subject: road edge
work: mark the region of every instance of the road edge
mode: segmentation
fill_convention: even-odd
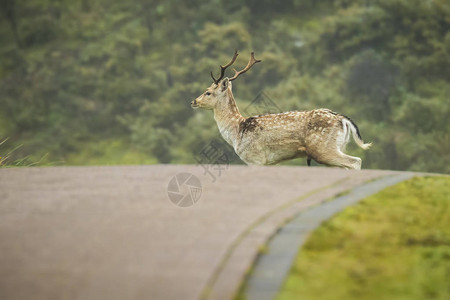
[[[252,270],[245,280],[245,297],[249,300],[256,299],[261,300],[272,299],[276,296],[291,268],[293,261],[310,234],[325,221],[346,208],[357,203],[362,200],[387,188],[418,175],[411,173],[402,173],[402,174],[383,177],[358,186],[353,189],[346,194],[320,204],[300,213],[281,227],[267,242],[266,251],[258,256],[254,262]]]

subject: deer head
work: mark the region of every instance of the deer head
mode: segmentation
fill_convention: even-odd
[[[233,56],[233,57],[229,63],[224,66],[220,65],[221,71],[220,77],[216,79],[211,71],[211,75],[213,82],[210,87],[208,87],[204,93],[203,93],[193,101],[190,103],[193,108],[209,109],[211,110],[217,107],[217,104],[227,98],[227,92],[231,92],[232,86],[231,81],[235,80],[239,76],[247,71],[255,64],[262,61],[260,60],[256,60],[254,56],[254,52],[251,53],[250,59],[246,67],[240,71],[234,70],[235,74],[232,78],[224,77],[225,70],[232,65],[235,61],[238,55],[237,49]]]

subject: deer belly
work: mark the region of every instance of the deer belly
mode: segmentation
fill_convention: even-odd
[[[267,164],[276,164],[286,160],[288,160],[300,157],[304,157],[305,155],[296,151],[277,151],[273,152],[270,152],[266,154],[267,158]]]
[[[276,164],[285,160],[293,159],[299,157],[303,157],[307,155],[303,152],[298,150],[302,147],[297,141],[291,143],[285,144],[273,143],[266,143],[262,144],[258,143],[247,144],[247,147],[240,147],[240,149],[236,149],[237,155],[246,163],[252,165],[271,165]]]

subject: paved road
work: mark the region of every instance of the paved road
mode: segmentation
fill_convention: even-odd
[[[350,171],[328,168],[230,166],[219,175],[215,169],[215,182],[200,166],[180,165],[155,165],[149,166],[75,167],[0,169],[0,299],[200,299],[228,299],[232,297],[255,258],[259,249],[283,223],[305,209],[373,179],[398,173],[387,171]],[[175,175],[184,172],[194,174],[202,183],[202,194],[197,203],[190,207],[182,208],[170,202],[167,191],[168,184]]]

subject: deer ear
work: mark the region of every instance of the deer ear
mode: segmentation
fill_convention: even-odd
[[[229,77],[225,77],[221,82],[221,84],[220,82],[221,90],[222,92],[226,90],[228,87],[230,82],[228,78]]]

